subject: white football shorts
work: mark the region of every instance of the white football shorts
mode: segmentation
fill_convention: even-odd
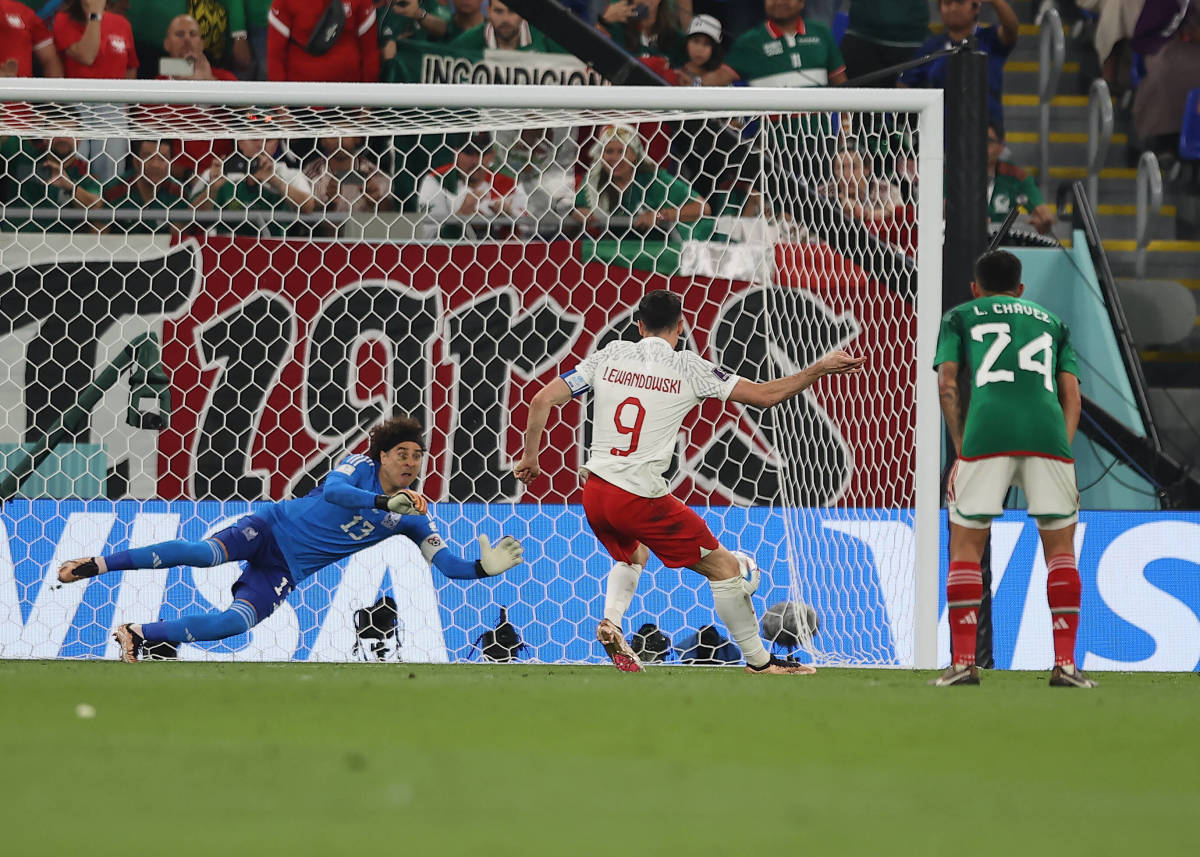
[[[996,456],[956,462],[947,491],[947,502],[950,521],[963,527],[982,529],[989,527],[992,518],[1002,515],[1004,498],[1011,485],[1024,490],[1028,503],[1028,514],[1036,519],[1040,529],[1055,530],[1074,524],[1078,519],[1079,502],[1074,463],[1037,456]]]

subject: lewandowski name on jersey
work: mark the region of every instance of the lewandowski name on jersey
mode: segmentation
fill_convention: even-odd
[[[671,379],[654,376],[649,376],[634,372],[615,370],[609,367],[602,375],[602,380],[625,386],[676,394],[680,393],[682,389],[682,383],[680,379]]]

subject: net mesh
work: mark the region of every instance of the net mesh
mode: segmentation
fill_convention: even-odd
[[[777,651],[820,663],[913,663],[917,115],[900,112],[818,112],[784,115],[705,111],[310,108],[12,103],[1,106],[0,449],[0,657],[113,657],[115,625],[228,608],[239,566],[120,572],[54,588],[60,562],[173,539],[202,539],[268,502],[306,494],[347,454],[365,450],[367,429],[398,410],[423,419],[429,445],[419,486],[450,550],[474,560],[478,534],[521,538],[527,563],[494,580],[467,584],[442,578],[405,537],[390,538],[314,575],[251,632],[221,641],[159,646],[155,656],[200,659],[601,661],[594,635],[610,561],[586,526],[578,478],[589,437],[586,405],[572,401],[551,419],[540,479],[526,490],[510,473],[532,394],[545,382],[610,341],[638,337],[631,313],[646,290],[667,287],[684,298],[687,346],[737,375],[760,382],[798,371],[834,347],[870,356],[863,375],[824,379],[800,397],[768,411],[708,400],[685,421],[668,476],[674,494],[698,510],[724,545],[751,553],[765,573],[754,605],[783,619],[768,628]],[[736,660],[701,577],[650,563],[624,625],[647,659],[703,663]]]

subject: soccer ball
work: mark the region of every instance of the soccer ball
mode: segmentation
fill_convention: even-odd
[[[748,596],[756,593],[761,581],[761,571],[753,557],[748,553],[738,550],[731,552],[737,560],[744,590]]]
[[[763,635],[766,640],[790,651],[794,649],[808,646],[820,627],[819,618],[815,608],[801,601],[783,601],[771,606],[763,615],[762,624]]]

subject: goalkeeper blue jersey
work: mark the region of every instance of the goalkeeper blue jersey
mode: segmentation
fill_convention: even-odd
[[[394,535],[403,535],[418,545],[426,560],[432,562],[433,555],[446,546],[437,533],[435,524],[426,516],[412,515],[406,516],[373,507],[374,500],[382,491],[378,475],[378,463],[364,455],[354,454],[346,457],[320,484],[304,497],[277,503],[257,514],[269,523],[276,542],[298,582],[326,566]]]

